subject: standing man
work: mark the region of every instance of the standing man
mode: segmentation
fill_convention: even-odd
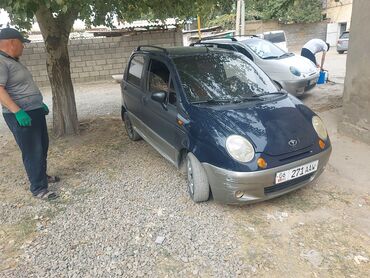
[[[330,45],[331,44],[327,43],[320,39],[312,39],[306,43],[303,47],[301,51],[301,56],[305,57],[312,61],[316,66],[322,70],[324,65],[326,53],[329,51]],[[316,62],[316,59],[315,54],[320,53],[318,52],[323,52],[321,60],[321,65]]]
[[[3,116],[17,143],[22,153],[23,163],[27,173],[30,183],[30,190],[35,197],[47,200],[53,199],[57,197],[55,193],[48,190],[48,183],[60,181],[58,177],[54,177],[46,175],[47,165],[47,156],[49,141],[45,116],[49,113],[48,107],[43,102],[43,98],[39,89],[35,83],[31,74],[26,67],[19,62],[19,58],[22,54],[25,43],[31,42],[22,36],[17,30],[10,28],[5,28],[0,31],[0,100],[3,110]]]

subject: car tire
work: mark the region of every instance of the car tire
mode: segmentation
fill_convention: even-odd
[[[135,130],[132,124],[128,114],[126,111],[123,115],[124,122],[126,131],[129,138],[133,141],[137,141],[141,139],[141,137]]]
[[[338,51],[338,54],[343,54],[345,52],[343,51]]]
[[[205,171],[202,165],[196,157],[192,153],[188,153],[186,161],[187,168],[188,186],[188,191],[191,198],[195,203],[204,202],[208,200],[210,193],[210,189],[207,176]]]

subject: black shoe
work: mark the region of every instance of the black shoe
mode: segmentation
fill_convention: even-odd
[[[60,181],[60,178],[57,176],[51,176],[47,175],[47,179],[48,183],[56,183]]]

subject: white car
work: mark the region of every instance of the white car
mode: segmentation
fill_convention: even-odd
[[[310,60],[304,57],[289,53],[281,49],[274,44],[266,40],[253,36],[242,36],[229,39],[222,39],[202,40],[192,45],[195,46],[204,45],[208,47],[216,47],[236,51],[245,55],[261,68],[274,82],[279,87],[296,96],[301,95],[313,88],[317,83],[320,71]]]
[[[278,30],[274,31],[270,31],[260,34],[256,35],[261,38],[269,41],[273,43],[285,51],[288,52],[286,37],[285,32],[282,30]]]

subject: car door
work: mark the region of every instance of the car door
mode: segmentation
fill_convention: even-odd
[[[144,119],[144,116],[142,108],[142,100],[145,95],[144,86],[144,69],[145,59],[143,55],[138,54],[133,56],[129,62],[127,70],[124,78],[121,85],[122,89],[123,101],[123,105],[130,115],[131,120],[134,126],[141,129],[141,123]]]
[[[184,132],[177,122],[178,111],[177,107],[179,98],[174,81],[173,74],[171,74],[170,67],[165,62],[155,58],[151,58],[147,65],[148,69],[147,71],[145,89],[146,87],[146,94],[144,108],[145,112],[145,122],[148,123],[148,130],[151,142],[150,143],[165,157],[176,165],[179,152],[181,148],[181,140],[184,136]],[[166,99],[164,103],[159,103],[151,98],[152,93],[161,91],[166,93]]]

